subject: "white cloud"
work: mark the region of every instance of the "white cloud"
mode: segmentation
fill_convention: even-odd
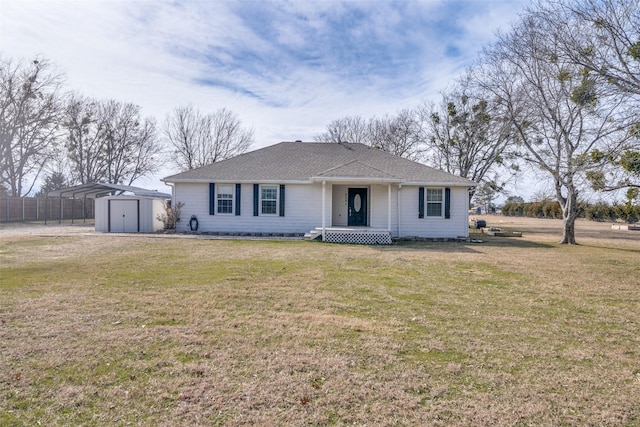
[[[66,72],[68,88],[92,97],[117,99],[142,105],[144,114],[155,116],[160,122],[175,106],[192,104],[204,111],[212,111],[224,107],[236,112],[246,125],[255,129],[259,147],[285,140],[310,140],[331,120],[346,115],[379,116],[415,106],[425,97],[434,97],[469,63],[475,59],[477,50],[492,39],[496,28],[505,28],[526,5],[521,2],[500,1],[478,2],[467,1],[341,2],[278,1],[274,2],[190,1],[131,1],[93,0],[82,1],[0,0],[0,52],[6,57],[28,59],[41,53]]]

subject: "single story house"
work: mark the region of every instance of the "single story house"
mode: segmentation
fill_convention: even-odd
[[[182,217],[177,230],[187,231],[195,227],[202,232],[241,234],[247,233],[270,234],[306,234],[312,237],[321,235],[326,241],[360,243],[391,243],[391,237],[446,238],[468,238],[469,190],[475,186],[474,182],[366,145],[354,143],[309,143],[296,141],[279,143],[203,167],[166,177],[162,180],[173,188],[173,204],[182,203]]]

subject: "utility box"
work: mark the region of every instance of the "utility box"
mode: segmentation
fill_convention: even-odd
[[[486,222],[487,221],[479,219],[481,220],[475,220],[474,222],[474,226],[476,229],[480,229],[486,227]]]

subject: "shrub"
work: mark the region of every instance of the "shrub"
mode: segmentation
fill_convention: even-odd
[[[166,230],[174,230],[176,227],[178,222],[180,221],[181,209],[185,203],[179,202],[174,206],[172,206],[171,200],[165,200],[163,204],[165,212],[158,215],[157,219],[163,223],[163,228]]]
[[[590,204],[585,207],[585,218],[592,221],[596,221],[600,222],[607,221],[615,221],[616,216],[614,214],[611,208],[607,203],[602,202],[598,202],[594,204]]]

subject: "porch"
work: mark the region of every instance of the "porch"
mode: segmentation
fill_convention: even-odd
[[[389,230],[381,229],[377,229],[366,227],[325,227],[323,241],[331,243],[363,244],[367,245],[380,244],[392,244],[391,233]],[[323,227],[317,227],[304,235],[304,239],[310,241],[314,240],[323,236]]]

